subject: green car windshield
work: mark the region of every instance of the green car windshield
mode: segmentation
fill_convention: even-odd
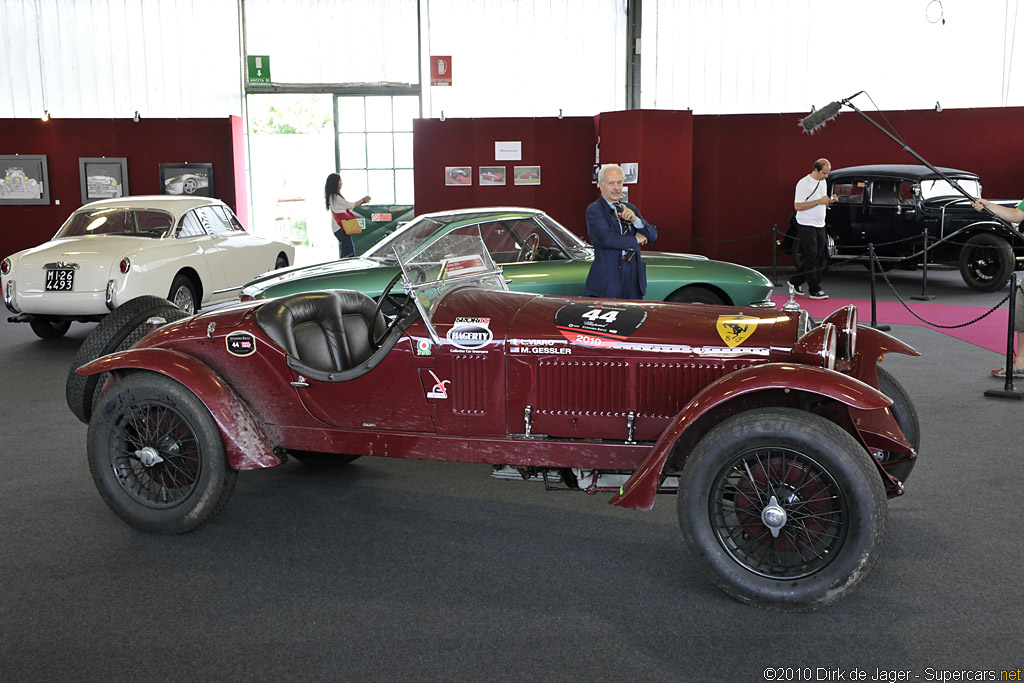
[[[394,256],[401,267],[403,276],[403,285],[408,295],[412,297],[435,342],[441,343],[432,323],[432,316],[438,304],[449,291],[466,286],[509,291],[500,267],[495,265],[480,235],[466,231],[445,234],[426,248],[419,250],[402,249],[400,244],[395,247]]]
[[[363,257],[389,265],[397,265],[396,252],[403,261],[422,249],[430,249],[433,243],[450,234],[472,235],[481,240],[481,227],[499,223],[515,233],[515,242],[520,245],[527,235],[533,232],[547,233],[541,240],[541,245],[557,246],[567,254],[561,258],[581,257],[589,247],[586,243],[562,226],[543,214],[490,211],[422,216],[371,248]],[[495,248],[485,238],[484,243]]]

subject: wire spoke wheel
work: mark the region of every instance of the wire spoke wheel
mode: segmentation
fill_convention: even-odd
[[[709,512],[718,540],[735,561],[752,572],[765,577],[793,579],[807,577],[831,562],[834,550],[844,541],[848,523],[844,496],[833,478],[816,461],[796,451],[785,449],[764,449],[744,453],[722,470],[711,493]]]
[[[148,401],[136,404],[116,421],[111,431],[110,458],[118,482],[127,494],[141,504],[158,509],[165,509],[178,504],[193,493],[198,483],[202,467],[197,436],[183,416],[171,406]]]
[[[89,465],[98,491],[109,507],[128,524],[145,531],[160,533],[183,533],[202,525],[218,514],[232,493],[238,473],[229,467],[220,430],[206,406],[185,386],[166,377],[149,372],[136,372],[120,376],[115,374],[113,384],[101,397],[90,424],[88,443]]]
[[[758,606],[790,610],[812,610],[841,598],[861,582],[878,559],[887,526],[886,499],[881,477],[867,450],[844,428],[820,415],[792,407],[763,407],[741,412],[720,422],[700,439],[683,463],[677,503],[680,529],[695,561],[716,586],[737,599]]]

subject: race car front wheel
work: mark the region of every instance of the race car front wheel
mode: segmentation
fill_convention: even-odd
[[[100,400],[88,433],[88,459],[93,479],[104,501],[127,524],[144,531],[168,534],[185,533],[212,519],[225,505],[235,486],[237,472],[229,467],[221,435],[211,413],[194,394],[178,382],[150,372],[136,372],[119,378]]]
[[[738,600],[759,606],[791,610],[811,610],[843,597],[865,577],[877,559],[885,536],[887,507],[882,481],[868,453],[840,426],[816,414],[791,408],[754,409],[726,419],[704,436],[684,464],[678,495],[678,512],[681,529],[693,557],[714,583]]]

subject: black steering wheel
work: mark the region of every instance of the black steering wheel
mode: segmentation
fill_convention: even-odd
[[[398,323],[402,316],[402,312],[408,301],[402,302],[390,292],[402,277],[403,273],[400,269],[384,288],[381,295],[378,299],[371,320],[376,321],[381,314],[382,307],[385,301],[395,308],[396,314],[390,319],[381,335],[375,335],[372,328],[370,335],[372,344],[375,349],[379,349],[381,345]],[[373,327],[376,326],[374,321]]]
[[[534,232],[529,235],[524,241],[519,253],[517,260],[518,262],[533,261],[537,254],[540,238],[538,233]]]

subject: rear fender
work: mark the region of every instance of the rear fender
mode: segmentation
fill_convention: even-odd
[[[741,396],[767,390],[795,391],[813,394],[832,399],[849,407],[866,411],[877,411],[891,405],[891,400],[878,390],[850,376],[820,367],[787,363],[772,363],[748,367],[729,374],[709,385],[689,402],[662,434],[651,451],[615,496],[610,500],[611,504],[626,508],[647,510],[653,506],[663,468],[676,443],[697,420],[714,409]]]
[[[221,434],[229,464],[235,471],[271,467],[281,464],[283,460],[274,453],[271,445],[275,442],[265,425],[236,394],[210,367],[191,356],[173,350],[157,348],[139,348],[107,355],[86,364],[76,370],[77,374],[86,376],[108,371],[152,371],[177,381],[197,396],[208,409],[216,422]]]

